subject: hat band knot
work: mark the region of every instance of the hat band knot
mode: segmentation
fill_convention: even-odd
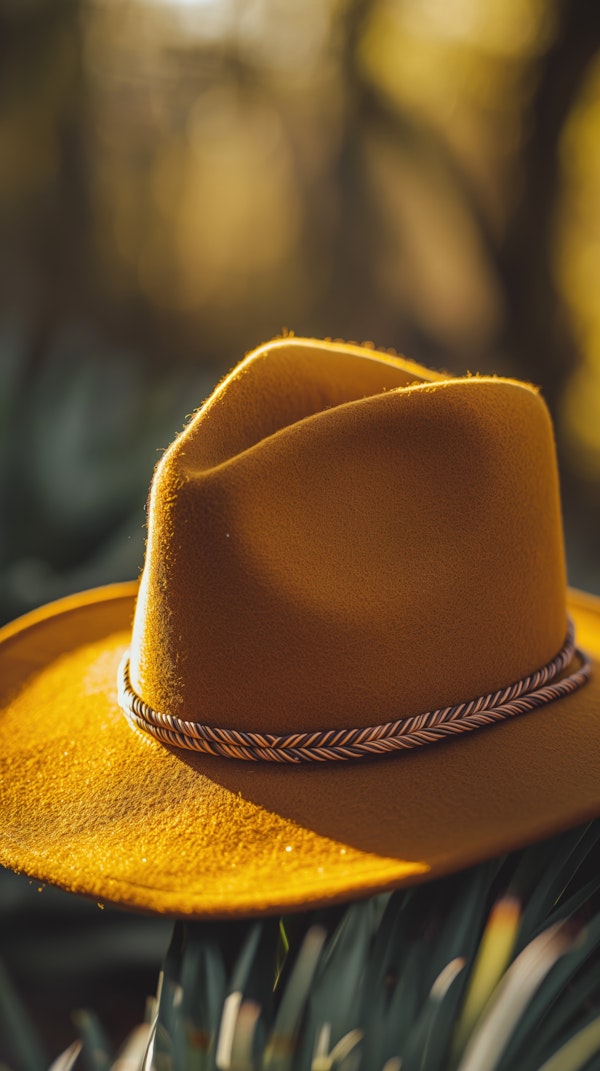
[[[431,744],[445,737],[474,730],[533,710],[578,690],[591,677],[591,666],[586,656],[574,647],[574,626],[570,621],[565,642],[556,656],[542,668],[501,690],[455,705],[369,727],[293,733],[285,735],[216,728],[153,710],[132,688],[129,676],[129,650],[125,652],[118,671],[119,703],[130,723],[163,743],[204,753],[250,761],[266,761],[283,763],[320,762],[348,760]],[[557,679],[576,654],[580,665],[567,676]]]

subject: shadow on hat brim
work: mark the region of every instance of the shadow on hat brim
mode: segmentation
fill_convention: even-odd
[[[238,762],[169,749],[131,729],[117,705],[116,669],[129,640],[137,586],[125,583],[69,597],[25,616],[0,631],[0,752],[1,794],[0,863],[45,882],[130,908],[193,917],[225,917],[288,911],[346,900],[433,878],[541,839],[600,814],[600,599],[572,591],[568,597],[578,642],[592,658],[593,679],[580,691],[527,715],[441,743],[386,758],[296,767]]]

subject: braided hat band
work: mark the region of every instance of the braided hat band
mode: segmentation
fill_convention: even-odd
[[[553,659],[535,672],[502,689],[463,703],[373,726],[351,729],[337,729],[281,735],[216,728],[155,711],[138,696],[131,686],[129,675],[129,650],[125,653],[118,670],[119,703],[130,723],[164,743],[195,751],[249,761],[266,761],[283,763],[320,762],[353,759],[422,746],[449,736],[469,731],[528,712],[574,692],[590,679],[591,667],[588,658],[575,648],[573,627],[570,622],[564,645]],[[556,679],[571,662],[576,653],[580,661],[580,666],[566,677]]]

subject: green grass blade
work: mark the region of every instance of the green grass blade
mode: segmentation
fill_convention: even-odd
[[[230,993],[239,992],[246,998],[256,1001],[266,1010],[272,1006],[273,991],[277,968],[277,952],[279,941],[279,923],[277,919],[268,918],[257,922],[253,922],[247,929],[236,959],[228,988]]]
[[[517,890],[527,874],[533,886],[528,892],[516,946],[517,953],[530,941],[553,910],[558,906],[582,865],[597,848],[600,840],[600,822],[595,822],[587,826],[572,831],[523,853],[515,875],[514,884]],[[544,866],[536,866],[536,855],[544,858]]]
[[[81,1041],[75,1041],[62,1053],[54,1060],[50,1066],[49,1071],[70,1071],[75,1066],[82,1049],[82,1045]]]
[[[77,1029],[83,1045],[82,1054],[87,1071],[108,1071],[112,1062],[112,1053],[108,1039],[97,1017],[94,1013],[84,1009],[73,1012],[72,1018]]]
[[[307,999],[327,935],[323,927],[313,926],[307,932],[282,995],[273,1027],[266,1046],[264,1061],[264,1071],[287,1071],[291,1068],[302,1018],[305,1012]]]
[[[376,905],[372,899],[349,906],[321,956],[308,1003],[303,1042],[299,1062],[300,1067],[310,1067],[316,1041],[322,1034],[323,1027],[328,1026],[332,1048],[351,1031],[363,1027],[360,1018],[368,955],[374,932],[374,923],[377,916]]]
[[[47,1057],[37,1033],[2,963],[0,961],[0,1030],[10,1047],[11,1057],[20,1071],[45,1071],[48,1065]]]
[[[247,1061],[264,1040],[265,1023],[271,1023],[273,1014],[273,989],[277,966],[277,950],[279,942],[279,922],[275,919],[265,919],[249,926],[233,969],[227,997],[224,1002],[217,1040],[215,1061],[217,1068],[245,1071]]]
[[[407,948],[402,961],[399,965],[399,975],[387,1007],[383,1027],[383,1058],[400,1055],[419,1011],[418,984],[411,984],[413,977],[417,980],[422,972],[423,950],[421,942],[415,942]]]
[[[338,1041],[330,1051],[331,1037],[330,1024],[324,1024],[316,1040],[313,1056],[310,1066],[310,1071],[350,1071],[354,1071],[360,1065],[360,1052],[358,1048],[363,1038],[363,1032],[357,1029],[351,1030]]]
[[[432,942],[431,953],[428,957],[431,973],[427,986],[428,990],[445,966],[457,957],[463,957],[469,961],[473,957],[485,925],[496,877],[503,863],[501,858],[474,868],[441,882],[438,915],[442,925]],[[461,979],[462,985],[466,979]]]
[[[224,1063],[218,1063],[217,1066],[228,1071],[254,1071],[254,1057],[255,1049],[259,1048],[256,1036],[259,1029],[260,1018],[263,1010],[260,1004],[252,1000],[244,1000],[241,1004],[236,1019],[231,1044],[229,1059]]]
[[[431,955],[430,924],[434,918],[439,918],[444,909],[438,888],[430,887],[398,894],[391,897],[381,920],[367,970],[361,1018],[365,1030],[363,1067],[382,1067],[386,1060],[397,1056],[428,993]],[[419,909],[423,897],[424,910]]]
[[[594,897],[600,890],[600,878],[592,878],[568,897],[561,900],[556,908],[551,912],[540,926],[537,932],[533,932],[532,937],[537,937],[537,933],[547,926],[559,921],[571,918],[592,902]]]
[[[482,1068],[492,1071],[497,1067],[513,1031],[538,987],[559,958],[569,949],[571,943],[560,924],[539,935],[526,948],[512,964],[497,987],[482,1018],[469,1041],[459,1066],[459,1071],[478,1071]]]
[[[592,1057],[600,1052],[600,1016],[597,1016],[573,1036],[551,1057],[540,1067],[538,1071],[581,1071]]]
[[[226,988],[226,975],[224,963],[218,946],[212,935],[213,926],[187,924],[181,969],[181,982],[182,994],[180,1010],[181,1027],[177,1034],[177,1050],[175,1056],[175,1065],[178,1071],[208,1071],[214,1067],[214,1054]]]
[[[127,1038],[110,1070],[113,1071],[140,1071],[144,1068],[146,1055],[148,1050],[153,1027],[151,1023],[146,1022],[135,1028]]]
[[[598,999],[600,994],[600,973],[594,960],[600,948],[600,914],[597,914],[577,937],[570,937],[571,946],[557,961],[533,998],[509,1043],[503,1065],[509,1071],[514,1060],[524,1048],[535,1049],[535,1039],[540,1038],[546,1041],[555,1037],[555,1023],[561,1025],[561,1017],[553,1015],[555,1004],[563,999],[563,995],[581,970],[590,962],[591,968],[588,977],[592,990],[585,994],[585,1000]],[[563,926],[563,932],[568,933],[568,926]]]
[[[425,1011],[425,1015],[431,1014],[433,1018],[424,1051],[427,1062],[423,1067],[436,1066],[441,1063],[448,1051],[456,1026],[458,1012],[471,973],[491,894],[491,887],[500,866],[500,860],[470,870],[456,878],[452,887],[453,898],[443,914],[443,927],[436,935],[431,953],[426,955],[427,962],[438,972],[431,985],[426,1007],[431,1006],[431,1012]],[[452,983],[442,995],[440,991],[442,981],[448,977],[449,970]],[[457,963],[463,963],[465,968],[455,973]]]
[[[469,981],[465,1001],[456,1029],[454,1044],[454,1050],[456,1054],[462,1053],[474,1028],[511,960],[516,941],[521,916],[520,903],[512,896],[505,896],[496,902],[490,913],[477,953]]]
[[[157,1007],[156,1024],[149,1051],[148,1059],[157,1071],[173,1071],[174,1052],[177,1047],[175,1039],[179,1029],[180,1018],[179,1009],[182,993],[180,981],[185,932],[183,923],[176,922],[159,979],[157,994]]]
[[[428,999],[411,1032],[402,1054],[402,1071],[439,1071],[446,1062],[448,1031],[439,1025],[444,1023],[444,1019],[451,1019],[455,1005],[454,995],[457,988],[457,982],[465,968],[465,960],[458,957],[447,964],[434,983]],[[449,1015],[447,1009],[449,1005],[450,1009]]]
[[[554,996],[542,993],[552,979],[552,974],[532,1002],[524,1019],[515,1032],[506,1053],[506,1063],[509,1067],[512,1055],[532,1043],[528,1040],[531,1036],[542,1039],[549,1044],[549,1052],[560,1043],[580,1021],[583,1010],[600,1006],[600,972],[598,963],[593,957],[585,969],[579,970],[575,979],[566,983]],[[541,998],[544,1003],[536,1018],[536,1002]],[[541,1044],[538,1052],[543,1053]]]

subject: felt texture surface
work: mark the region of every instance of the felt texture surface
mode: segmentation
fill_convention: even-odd
[[[434,877],[523,845],[595,816],[600,808],[600,600],[572,593],[568,603],[581,641],[593,659],[594,677],[585,689],[535,712],[453,740],[387,758],[321,766],[286,767],[221,760],[169,749],[129,727],[117,705],[115,679],[118,662],[129,640],[137,586],[130,584],[83,594],[35,612],[0,632],[0,863],[75,892],[136,909],[193,917],[229,917],[298,909],[352,898]]]
[[[448,379],[403,360],[354,346],[288,338],[259,348],[226,378],[157,465],[150,497],[146,561],[141,582],[80,594],[36,611],[0,631],[0,863],[71,890],[139,909],[199,917],[262,914],[348,899],[443,874],[589,819],[600,812],[600,600],[566,591],[558,485],[551,423],[539,394],[524,383],[486,377]],[[145,701],[157,709],[222,727],[280,732],[368,725],[471,698],[511,682],[545,664],[564,643],[567,608],[593,663],[593,680],[581,690],[530,714],[441,743],[384,758],[290,768],[209,757],[166,747],[130,728],[117,704],[116,671],[122,654],[131,643],[131,682]]]
[[[150,500],[148,542],[131,652],[131,682],[138,695],[155,710],[219,727],[280,733],[364,726],[436,708],[495,690],[543,666],[561,647],[566,631],[564,555],[553,434],[546,407],[534,389],[515,381],[478,377],[426,380],[432,373],[381,353],[291,339],[260,348],[225,380],[163,457],[155,474]]]

